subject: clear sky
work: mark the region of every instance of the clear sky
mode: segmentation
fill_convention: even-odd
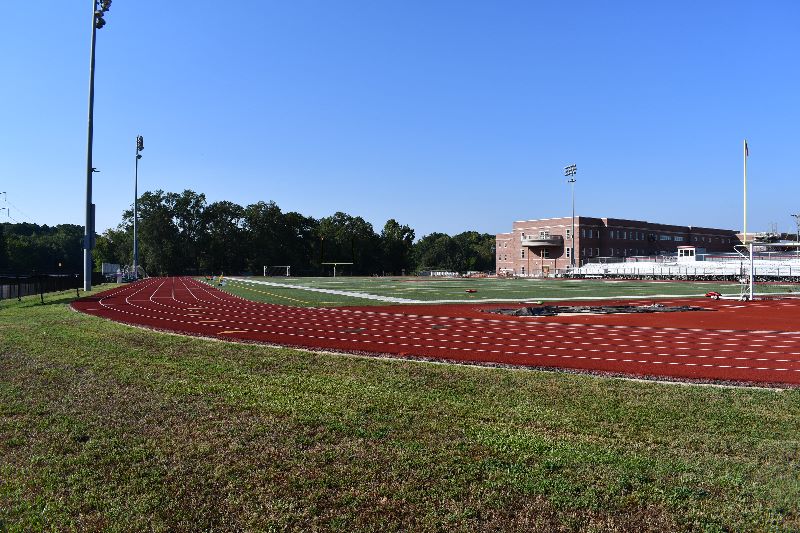
[[[136,134],[144,135],[145,147],[140,165],[140,190],[200,191],[211,201],[229,200],[242,204],[273,200],[282,208],[321,218],[340,210],[366,218],[379,232],[388,217],[412,226],[420,237],[434,231],[508,231],[513,220],[566,216],[572,207],[562,167],[577,163],[577,214],[742,229],[742,140],[750,142],[748,230],[795,230],[790,214],[800,212],[800,31],[800,1],[528,1],[250,0],[115,0],[97,39],[94,165],[98,231],[116,226],[132,201]],[[43,0],[38,3],[4,2],[0,14],[0,43],[3,78],[0,89],[0,189],[7,192],[11,216],[18,221],[83,224],[91,0]]]

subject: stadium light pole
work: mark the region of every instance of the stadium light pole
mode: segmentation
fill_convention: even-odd
[[[569,178],[567,182],[571,184],[572,194],[572,216],[571,247],[571,263],[570,261],[571,267],[575,268],[575,249],[574,245],[575,237],[575,184],[576,180],[574,176],[577,172],[577,167],[575,163],[564,167],[565,176]]]
[[[140,153],[143,149],[143,137],[138,134],[136,141],[135,172],[135,193],[134,202],[133,225],[133,232],[134,236],[133,247],[133,260],[134,280],[138,280],[138,242],[137,231],[138,209],[138,163],[142,156]]]
[[[92,157],[93,131],[94,83],[95,58],[96,30],[101,28],[105,25],[104,14],[109,10],[112,0],[92,0],[91,42],[90,53],[90,67],[88,115],[87,156],[86,179],[85,229],[84,236],[84,291],[90,291],[92,284],[92,250],[94,246],[94,207],[92,203],[92,174],[96,171],[93,167]]]
[[[797,229],[796,238],[796,247],[797,255],[800,256],[800,213],[796,213],[798,214],[791,214],[791,216],[795,218],[796,225]]]

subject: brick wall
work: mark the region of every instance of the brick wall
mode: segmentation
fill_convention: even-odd
[[[597,257],[615,257],[620,258],[642,255],[674,254],[679,246],[691,245],[706,249],[710,253],[732,252],[735,244],[740,243],[734,230],[680,226],[611,218],[575,217],[575,233],[574,237],[575,263],[579,266]],[[536,275],[568,268],[571,263],[569,255],[573,244],[571,236],[572,217],[556,218],[512,222],[512,232],[499,234],[496,238],[496,262],[497,272],[508,271],[520,276]]]

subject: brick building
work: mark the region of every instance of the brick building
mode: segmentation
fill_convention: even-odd
[[[578,267],[597,258],[621,258],[635,256],[651,256],[677,253],[677,247],[691,245],[703,248],[709,253],[731,252],[736,244],[740,243],[735,230],[729,230],[660,224],[641,221],[607,218],[581,217],[576,216],[574,241],[575,263]],[[513,222],[512,232],[496,234],[496,269],[498,273],[505,272],[520,276],[536,275],[570,267],[573,244],[571,217],[520,221]]]

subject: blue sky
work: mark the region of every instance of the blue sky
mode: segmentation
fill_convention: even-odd
[[[135,135],[144,135],[145,147],[140,166],[140,190],[199,190],[211,201],[229,200],[242,204],[273,200],[285,209],[321,218],[340,210],[366,218],[379,232],[388,217],[410,225],[421,236],[434,231],[508,231],[513,220],[569,215],[570,198],[562,167],[577,163],[577,214],[742,229],[742,139],[750,142],[748,230],[795,230],[790,213],[800,212],[800,72],[798,68],[800,1],[627,2],[441,1],[188,1],[114,0],[97,43],[94,164],[98,230],[116,226],[133,197]],[[11,216],[22,222],[83,224],[91,0],[44,0],[37,5],[5,2],[0,19],[3,77],[0,87],[0,187],[12,204]]]

